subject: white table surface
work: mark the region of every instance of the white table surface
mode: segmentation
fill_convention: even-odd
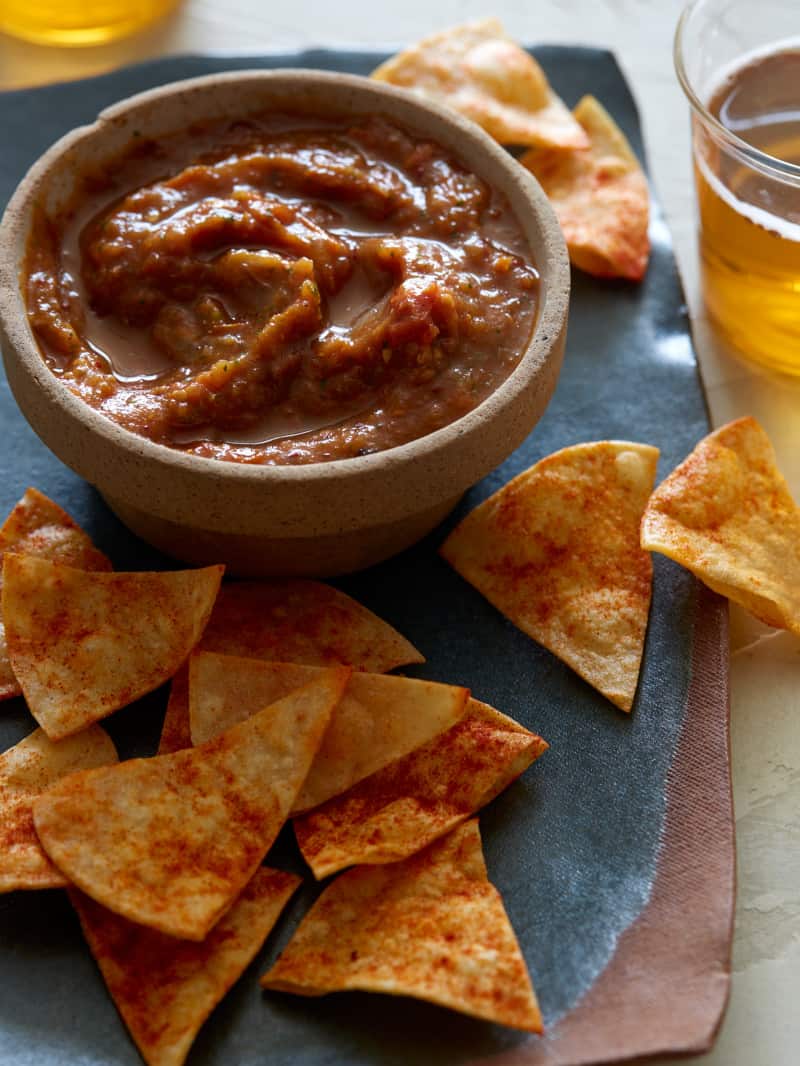
[[[407,43],[432,30],[491,13],[501,17],[509,31],[523,42],[586,44],[614,49],[640,104],[653,177],[668,216],[687,293],[698,352],[715,425],[751,412],[767,427],[796,498],[800,498],[800,386],[755,372],[731,356],[707,322],[698,292],[687,108],[672,71],[671,37],[683,0],[495,0],[491,7],[483,0],[403,0],[392,4],[363,0],[293,4],[254,0],[188,0],[160,24],[132,38],[99,48],[67,50],[35,46],[0,35],[0,89],[96,74],[119,65],[159,55],[186,51],[277,51],[317,45],[377,47]],[[800,642],[789,634],[769,630],[732,608],[731,660],[733,769],[737,827],[739,889],[731,1003],[714,1051],[698,1060],[705,1066],[795,1066],[800,1060],[800,660]]]

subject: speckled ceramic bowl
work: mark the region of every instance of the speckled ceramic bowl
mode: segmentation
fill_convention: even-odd
[[[192,563],[226,562],[230,572],[245,575],[334,575],[371,565],[409,546],[440,522],[466,490],[507,457],[531,431],[552,396],[562,360],[568,307],[569,267],[563,240],[552,209],[534,179],[474,124],[402,90],[353,76],[311,70],[235,72],[175,83],[135,96],[104,111],[93,125],[72,131],[45,153],[21,182],[3,217],[0,244],[0,327],[7,376],[20,408],[43,442],[65,463],[98,488],[114,512],[138,535],[176,558]],[[19,285],[19,274],[35,205],[54,212],[69,199],[78,175],[121,153],[136,130],[153,138],[179,129],[200,118],[239,116],[273,109],[354,116],[380,113],[444,145],[476,173],[505,194],[529,242],[541,279],[540,310],[532,339],[513,374],[475,410],[450,425],[410,443],[362,457],[300,466],[253,466],[192,456],[137,436],[104,417],[72,394],[48,369],[31,334]]]

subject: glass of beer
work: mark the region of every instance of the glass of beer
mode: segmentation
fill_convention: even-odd
[[[156,20],[175,6],[178,0],[0,0],[0,30],[37,43],[74,46],[103,43],[136,31]]]
[[[736,348],[749,359],[772,369],[800,376],[800,0],[695,0],[686,7],[678,26],[675,43],[676,72],[692,108],[692,146],[698,204],[702,291],[709,313]]]

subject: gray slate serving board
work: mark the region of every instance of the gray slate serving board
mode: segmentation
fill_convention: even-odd
[[[658,445],[663,477],[709,428],[668,231],[655,204],[651,269],[642,285],[598,281],[575,271],[567,353],[561,381],[545,416],[520,450],[467,496],[450,520],[420,545],[373,570],[341,581],[342,587],[402,630],[428,657],[418,676],[468,685],[475,696],[516,717],[550,741],[551,751],[482,814],[481,823],[490,876],[501,891],[533,975],[547,1024],[551,1026],[580,1000],[609,961],[618,937],[640,913],[650,894],[665,811],[666,781],[686,710],[695,586],[688,574],[656,557],[654,598],[639,696],[632,716],[621,714],[551,655],[520,633],[439,559],[435,550],[457,518],[516,474],[556,448],[591,439],[624,438]],[[318,890],[308,883],[295,899],[256,961],[200,1034],[189,1063],[258,1064],[455,1064],[510,1049],[529,1038],[413,1001],[349,993],[314,1001],[260,993],[256,980],[288,938]],[[0,1061],[6,1066],[135,1063],[139,1059],[110,1002],[63,893],[51,892],[0,896]],[[370,54],[315,51],[267,58],[183,57],[151,62],[81,82],[6,93],[1,97],[0,205],[5,202],[28,165],[55,139],[117,99],[165,82],[227,69],[305,65],[367,74],[382,57]],[[26,426],[4,382],[0,386],[0,514],[7,511],[31,483],[66,507],[122,570],[171,565],[121,527],[94,491],[54,458]],[[555,88],[570,105],[590,91],[611,111],[641,157],[642,143],[635,103],[611,54],[592,49],[546,47],[534,49]],[[164,689],[114,716],[107,724],[123,756],[154,753],[166,698]],[[7,748],[34,725],[20,699],[0,710],[0,746]],[[270,863],[303,871],[291,837],[284,832],[270,855]]]

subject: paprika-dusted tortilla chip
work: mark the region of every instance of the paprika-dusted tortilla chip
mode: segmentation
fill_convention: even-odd
[[[573,264],[588,273],[602,277],[619,277],[637,281],[644,276],[649,258],[649,195],[646,177],[628,142],[611,117],[595,98],[586,95],[575,109],[574,114],[591,141],[588,148],[570,153],[532,150],[520,160],[538,179],[553,206],[562,229]]]
[[[75,733],[159,686],[176,672],[201,635],[213,607],[224,567],[218,566],[176,572],[98,573],[75,569],[30,556],[5,555],[2,603],[9,657],[32,714],[52,740]]]
[[[542,1032],[541,1017],[524,960],[497,890],[488,881],[477,822],[473,819],[411,858],[384,867],[358,867],[340,876],[323,892],[270,972],[261,977],[262,987],[309,996],[354,989],[420,998],[473,1016],[531,1032]]]
[[[624,711],[630,711],[637,685],[648,618],[652,580],[652,561],[639,545],[639,523],[654,482],[658,449],[630,442],[604,441],[573,446],[552,454],[518,476],[469,514],[442,545],[441,553],[452,566],[525,633],[545,646]]]
[[[32,813],[33,800],[57,781],[79,770],[115,764],[118,760],[114,745],[102,728],[94,725],[81,733],[57,743],[51,742],[40,728],[0,756],[0,893],[21,889],[41,889],[65,886],[67,882],[45,854],[35,832]]]
[[[148,1066],[181,1066],[202,1024],[256,955],[300,881],[295,875],[263,867],[258,870],[235,903],[201,943],[177,939],[137,925],[117,915],[73,887],[69,893],[86,938],[114,1002]]]
[[[563,149],[586,147],[588,141],[586,135],[568,109],[551,88],[539,64],[508,36],[497,18],[487,18],[444,30],[426,38],[383,63],[371,74],[374,79],[404,87],[451,107],[480,125],[501,144],[534,145]]]
[[[768,435],[753,417],[744,417],[722,427],[701,440],[689,457],[663,481],[648,501],[641,528],[642,547],[668,556],[688,569],[713,590],[741,605],[767,625],[790,630],[800,636],[800,512],[778,467]]]
[[[2,587],[2,560],[6,552],[34,555],[80,569],[99,571],[112,570],[110,560],[94,547],[91,540],[69,515],[50,499],[33,488],[28,488],[21,500],[14,507],[0,530],[0,591]],[[12,670],[7,653],[4,623],[0,614],[0,700],[20,695],[22,690]]]
[[[173,754],[123,762],[118,767],[84,772],[58,783],[34,803],[34,823],[43,848],[62,873],[81,890],[122,916],[172,936],[201,941],[232,904],[266,854],[289,812],[348,678],[349,668],[328,669],[320,678],[202,746]]]
[[[169,697],[161,732],[157,755],[170,754],[192,747],[192,741],[190,729],[189,707],[188,668],[185,664],[180,668],[171,681]]]
[[[460,823],[489,803],[549,747],[543,739],[487,705],[470,699],[467,715],[447,732],[357,784],[354,788],[293,822],[299,847],[318,880],[353,864],[389,864],[413,854]]]
[[[404,664],[424,662],[424,658],[410,643],[388,624],[350,597],[329,585],[303,578],[278,581],[229,582],[223,586],[198,649],[224,654],[317,666],[348,665],[360,670],[382,673]]]
[[[424,662],[424,657],[410,643],[388,624],[350,597],[331,586],[313,580],[292,579],[277,581],[239,581],[223,584],[198,649],[228,655],[317,666],[350,665],[357,670],[382,673],[401,665]],[[182,667],[173,680],[162,742],[165,752],[190,745],[187,671]]]
[[[310,809],[349,789],[352,785],[442,733],[458,721],[466,709],[469,691],[464,688],[398,676],[354,672],[336,709],[305,782],[292,809],[296,812]],[[190,697],[191,735],[194,743],[203,743],[317,676],[322,668],[238,658],[200,652],[190,659]]]

